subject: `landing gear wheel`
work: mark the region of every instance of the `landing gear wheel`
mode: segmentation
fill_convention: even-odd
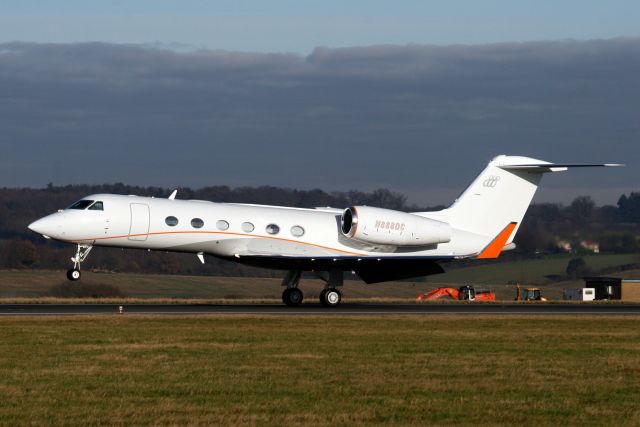
[[[324,300],[325,300],[325,296],[328,289],[327,288],[323,288],[319,295],[320,304],[325,305]]]
[[[340,303],[342,295],[337,289],[325,289],[321,292],[320,297],[321,302],[323,306],[330,307],[337,307]]]
[[[297,288],[288,288],[283,292],[282,297],[283,302],[288,306],[298,306],[303,300],[303,294],[301,290]]]
[[[70,259],[73,263],[73,268],[67,271],[67,278],[71,281],[75,281],[79,280],[81,276],[80,267],[81,263],[85,260],[92,249],[92,245],[86,245],[78,244],[76,254],[76,255]]]
[[[76,281],[80,279],[81,275],[81,274],[80,270],[74,268],[67,271],[67,276],[68,280],[72,281]]]

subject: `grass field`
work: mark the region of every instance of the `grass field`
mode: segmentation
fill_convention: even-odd
[[[277,425],[640,425],[640,334],[638,317],[499,317],[442,316],[385,318],[199,317],[132,317],[124,316],[85,318],[0,318],[0,425]]]

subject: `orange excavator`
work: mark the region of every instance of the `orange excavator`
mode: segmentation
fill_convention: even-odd
[[[476,289],[472,286],[460,286],[458,289],[449,287],[441,287],[420,295],[415,299],[420,300],[433,300],[445,297],[449,297],[455,300],[480,301],[496,301],[496,296],[494,292],[488,289]]]

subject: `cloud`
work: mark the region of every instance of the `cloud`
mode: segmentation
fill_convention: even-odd
[[[0,180],[8,186],[54,183],[123,181],[134,184],[203,186],[213,184],[244,185],[270,184],[293,187],[336,189],[368,189],[383,186],[410,193],[414,199],[441,203],[455,196],[492,156],[503,153],[528,155],[554,161],[625,161],[632,166],[623,171],[580,172],[547,182],[560,188],[630,188],[640,177],[634,165],[640,160],[640,38],[585,41],[558,41],[467,46],[377,46],[334,49],[316,48],[309,56],[200,50],[189,52],[165,50],[151,46],[95,43],[65,44],[0,43],[0,150]]]

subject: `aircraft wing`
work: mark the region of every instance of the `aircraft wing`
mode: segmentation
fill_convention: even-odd
[[[444,273],[444,269],[439,265],[437,261],[447,261],[456,257],[414,257],[408,256],[388,257],[355,257],[351,256],[327,257],[306,257],[252,254],[248,255],[237,254],[233,257],[226,257],[226,259],[245,264],[260,267],[288,270],[319,271],[328,271],[333,269],[352,270],[368,284]]]

